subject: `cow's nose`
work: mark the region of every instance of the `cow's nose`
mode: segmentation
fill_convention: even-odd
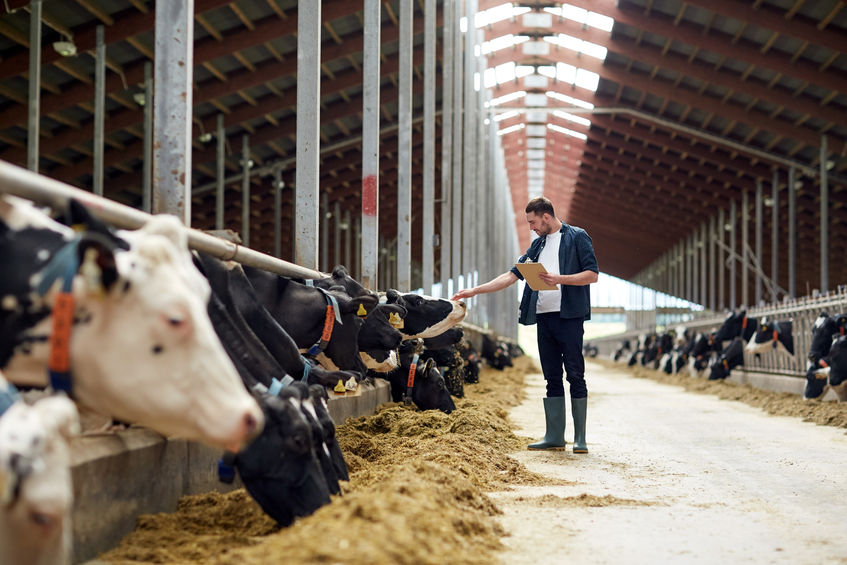
[[[252,414],[248,412],[248,413],[244,415],[244,428],[249,439],[256,436],[261,430],[261,426],[260,422],[257,417]]]
[[[466,305],[465,301],[461,300],[459,300],[458,303],[461,308],[466,309]]]

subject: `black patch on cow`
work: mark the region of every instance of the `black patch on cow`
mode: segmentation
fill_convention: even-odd
[[[163,353],[164,349],[163,346],[157,344],[152,347],[152,352],[155,356],[156,355]]]

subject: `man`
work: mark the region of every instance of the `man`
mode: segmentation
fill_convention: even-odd
[[[587,390],[584,379],[583,338],[583,321],[590,319],[590,294],[588,285],[598,280],[598,268],[591,239],[583,229],[567,225],[556,217],[551,201],[543,196],[530,200],[525,210],[528,225],[538,236],[517,262],[533,261],[541,263],[547,272],[539,277],[546,283],[559,286],[556,290],[534,291],[526,284],[521,302],[519,322],[525,325],[537,324],[537,340],[542,370],[546,381],[547,395],[543,400],[546,420],[546,432],[543,440],[529,445],[529,449],[564,450],[565,410],[563,378],[563,365],[569,382],[574,428],[574,453],[586,453],[585,428],[587,405]],[[511,270],[481,285],[460,291],[453,296],[454,300],[468,298],[478,294],[494,292],[507,288],[523,277],[514,266]]]

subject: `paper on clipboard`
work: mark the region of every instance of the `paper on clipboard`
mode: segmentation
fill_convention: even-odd
[[[520,272],[531,289],[535,291],[544,290],[556,290],[559,288],[555,285],[550,285],[539,278],[539,275],[547,272],[542,263],[528,263],[516,263],[515,266]]]

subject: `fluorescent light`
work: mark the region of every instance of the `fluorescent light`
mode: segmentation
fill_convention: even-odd
[[[527,95],[526,91],[520,91],[512,93],[493,99],[489,102],[489,106],[493,107],[502,104],[523,98]]]
[[[553,91],[548,91],[544,94],[550,98],[570,104],[573,106],[588,109],[593,109],[594,105],[588,102],[583,101],[579,99],[575,98]]]
[[[497,135],[501,136],[518,131],[524,129],[525,124],[521,123],[498,130]]]
[[[560,133],[580,139],[584,141],[587,140],[587,136],[585,134],[566,128],[553,124],[548,124],[547,127],[552,130],[556,132]]]

